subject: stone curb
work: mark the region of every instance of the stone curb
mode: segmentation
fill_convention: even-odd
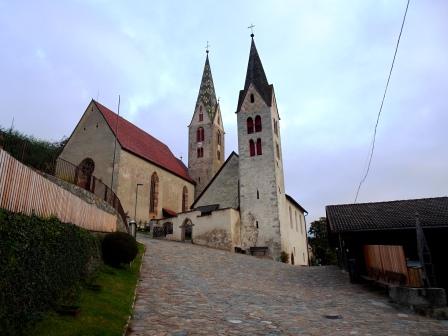
[[[129,326],[134,310],[135,303],[137,294],[137,291],[139,283],[141,272],[143,264],[143,260],[146,253],[146,246],[144,243],[144,250],[142,256],[142,261],[139,270],[138,275],[139,273],[139,279],[138,277],[137,282],[134,291],[133,299],[131,307],[131,313],[128,317],[127,321],[124,327],[122,336],[126,336],[128,331]]]

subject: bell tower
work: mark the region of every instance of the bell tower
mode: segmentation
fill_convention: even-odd
[[[277,108],[273,85],[269,84],[254,41],[254,36],[252,32],[250,52],[244,88],[240,91],[237,108],[238,143],[239,155],[240,207],[242,234],[242,248],[246,249],[252,246],[267,246],[269,255],[275,259],[280,255],[281,249],[280,223],[285,203],[285,197],[284,180],[279,121],[280,120]]]
[[[189,133],[188,168],[189,174],[196,183],[195,192],[195,198],[200,194],[222,165],[225,157],[224,144],[224,131],[219,103],[216,97],[212,75],[209,60],[209,51],[207,46],[205,63],[198,96],[192,119],[188,127]]]

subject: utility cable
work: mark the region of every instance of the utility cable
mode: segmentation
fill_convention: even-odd
[[[377,117],[373,135],[372,143],[370,152],[369,159],[366,171],[358,186],[354,202],[355,203],[357,202],[358,196],[362,185],[365,181],[369,173],[374,152],[376,139],[377,130],[385,99],[392,73],[400,41],[408,10],[410,0],[408,0],[404,14],[401,27],[396,46],[388,77],[380,107]]]

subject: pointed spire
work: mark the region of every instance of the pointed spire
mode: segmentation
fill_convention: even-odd
[[[239,111],[243,102],[245,96],[250,85],[253,84],[267,105],[270,106],[271,102],[273,86],[269,84],[265,73],[263,67],[262,63],[255,45],[253,31],[251,35],[251,45],[246,76],[245,82],[244,89],[240,91],[240,95],[238,104],[237,111]]]
[[[209,54],[208,46],[207,45],[206,54],[206,59],[203,72],[201,83],[196,105],[197,107],[201,102],[212,121],[214,117],[217,109],[217,100],[215,92],[211,70],[209,60],[208,54]]]
[[[254,39],[254,35],[252,32],[251,37],[251,45],[246,77],[244,89],[246,90],[252,82],[259,90],[262,90],[265,86],[269,86],[267,78],[264,71],[262,63],[255,45]]]

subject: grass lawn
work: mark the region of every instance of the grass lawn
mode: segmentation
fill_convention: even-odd
[[[142,260],[142,256],[144,249],[144,244],[139,244],[139,253],[137,257],[133,262],[130,268],[117,269],[107,266],[103,266],[95,283],[102,286],[101,291],[94,291],[87,289],[82,289],[80,300],[81,313],[76,317],[68,316],[60,316],[54,312],[48,313],[44,319],[38,323],[32,334],[35,335],[56,335],[60,336],[67,335],[99,335],[103,336],[122,335],[124,327],[131,312],[131,308],[134,292],[139,275],[139,270]]]

